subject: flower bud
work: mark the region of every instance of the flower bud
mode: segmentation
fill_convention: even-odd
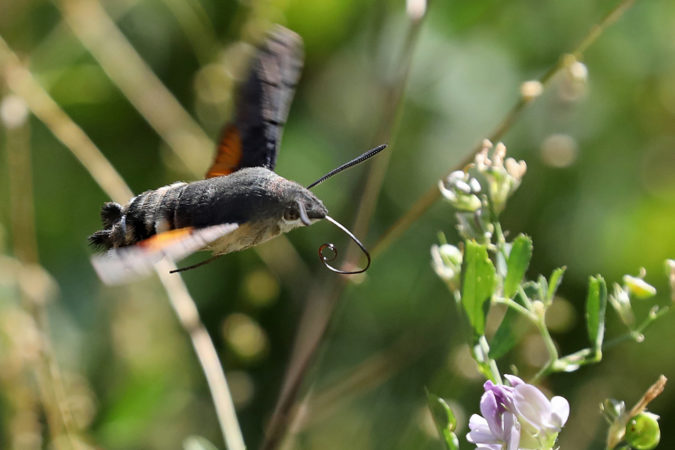
[[[470,240],[474,240],[480,244],[488,244],[491,240],[494,231],[494,227],[480,209],[474,212],[456,212],[457,224],[457,228],[460,235],[465,239]]]
[[[620,286],[614,282],[613,291],[608,298],[610,303],[619,315],[624,324],[630,327],[634,323],[635,319],[632,307],[629,293],[626,288]]]
[[[480,192],[480,184],[468,174],[462,171],[454,171],[446,179],[439,182],[439,188],[442,194],[457,210],[464,211],[476,211],[483,205],[477,194]]]
[[[448,286],[451,290],[456,290],[459,286],[459,278],[461,271],[462,259],[463,259],[461,251],[455,246],[448,244],[444,244],[439,246],[434,244],[431,248],[432,264],[433,269],[441,279],[445,281]]]
[[[534,99],[540,96],[543,92],[543,87],[542,83],[536,80],[530,80],[522,83],[520,91],[521,91],[521,95],[525,100],[529,101]]]
[[[637,450],[649,450],[655,448],[660,441],[660,429],[658,423],[659,416],[649,412],[643,412],[630,419],[626,426],[625,439],[630,446]]]
[[[494,146],[489,140],[485,140],[481,150],[475,157],[473,165],[478,172],[485,177],[490,198],[494,211],[498,213],[504,209],[507,199],[517,190],[526,171],[527,167],[525,161],[518,161],[512,158],[506,158],[506,146],[501,142]]]
[[[671,290],[671,299],[675,304],[675,260],[669,258],[666,262],[666,272],[668,276]]]
[[[0,118],[5,127],[10,129],[19,127],[25,123],[28,117],[29,110],[23,98],[16,95],[10,94],[2,99],[0,102]]]
[[[626,287],[629,293],[633,295],[639,299],[645,299],[651,297],[655,295],[657,291],[654,287],[647,283],[641,278],[628,275],[624,275],[623,280]]]

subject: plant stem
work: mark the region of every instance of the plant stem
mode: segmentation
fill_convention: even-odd
[[[640,337],[645,330],[654,322],[662,316],[669,312],[671,308],[664,307],[654,311],[653,309],[639,326],[629,331],[629,332],[614,338],[603,345],[603,350],[610,348],[626,340],[632,339],[639,342]]]
[[[663,391],[667,382],[667,378],[663,375],[660,375],[656,382],[651,385],[632,409],[619,417],[612,423],[608,431],[607,442],[607,449],[613,449],[620,444],[624,437],[626,425],[630,419],[644,411],[650,402],[660,395]]]
[[[65,20],[82,43],[90,52],[114,83],[168,145],[184,166],[192,173],[203,174],[210,159],[213,143],[199,126],[152,71],[119,29],[97,0],[57,0],[56,4],[59,8]]]
[[[175,264],[166,260],[161,260],[156,267],[157,273],[167,292],[172,307],[183,328],[187,331],[205,375],[227,447],[230,450],[242,450],[246,448],[236,415],[234,404],[231,395],[216,349],[203,323],[200,319],[197,308],[182,278],[169,272],[176,269]]]
[[[260,449],[267,450],[274,449],[280,445],[297,409],[293,406],[298,403],[296,398],[311,363],[314,359],[331,320],[333,312],[348,281],[347,277],[327,279],[323,276],[310,290],[309,299],[298,329],[295,346],[278,401],[266,432],[266,437]],[[396,65],[399,70],[398,75],[390,82],[384,95],[383,110],[386,114],[381,120],[375,139],[377,144],[390,141],[400,119],[402,111],[401,104],[417,40],[423,21],[423,16],[412,18],[404,42],[404,47]],[[368,174],[352,229],[355,235],[365,235],[379,195],[388,164],[391,148],[374,161]],[[347,266],[359,256],[351,247],[347,252],[345,259]]]
[[[379,239],[372,249],[371,254],[374,258],[383,251],[394,241],[398,238],[432,206],[441,197],[436,182],[401,216],[394,223]],[[630,8],[636,0],[623,0],[596,24],[591,28],[587,34],[570,54],[577,60],[582,59],[585,52],[609,26],[618,20],[626,10]],[[517,103],[506,114],[499,124],[490,135],[489,140],[493,142],[501,140],[525,108],[538,97],[531,97],[521,96]],[[556,74],[566,67],[568,59],[561,55],[556,63],[543,75],[538,80],[544,89]],[[459,163],[446,173],[449,174],[466,166],[473,161],[474,157],[482,148],[482,144],[479,144]]]
[[[7,84],[11,91],[20,96],[25,100],[29,108],[71,152],[83,165],[94,180],[111,199],[124,204],[133,195],[124,181],[97,147],[89,138],[56,103],[35,79],[31,73],[19,63],[19,59],[0,37],[0,62],[4,68]],[[199,319],[196,306],[179,275],[168,276],[167,262],[158,264],[156,268],[173,307],[183,328],[190,337],[207,380],[225,442],[230,450],[244,450],[245,446],[225,377],[213,342]]]
[[[487,366],[492,374],[491,381],[496,384],[502,384],[502,379],[497,365],[495,360],[489,357],[489,345],[485,336],[483,334],[478,340],[478,344],[487,362]]]
[[[543,339],[549,355],[548,361],[537,373],[533,378],[533,382],[539,380],[543,375],[548,374],[559,358],[558,351],[552,338],[545,323],[545,314],[541,314],[538,321],[535,324]]]
[[[494,303],[506,305],[508,307],[513,309],[526,317],[535,324],[537,322],[537,318],[526,308],[514,301],[510,299],[506,298],[500,298],[496,297],[492,299]]]
[[[15,277],[20,293],[22,309],[30,315],[37,330],[36,338],[39,342],[37,356],[30,365],[34,374],[52,446],[56,448],[82,448],[76,438],[76,427],[66,394],[61,370],[55,357],[51,340],[47,306],[51,297],[47,285],[36,289],[41,283],[48,284],[49,274],[40,266],[35,227],[35,218],[29,122],[26,117],[23,123],[6,127],[6,141],[12,239],[14,256],[18,262],[17,272],[25,273]],[[32,272],[45,274],[38,278]]]

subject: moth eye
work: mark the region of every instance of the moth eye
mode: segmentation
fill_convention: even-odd
[[[298,219],[299,217],[299,213],[297,209],[292,207],[287,209],[286,209],[284,213],[284,219],[288,221],[294,221]]]

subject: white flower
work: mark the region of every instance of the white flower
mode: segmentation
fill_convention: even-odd
[[[527,168],[525,161],[518,161],[513,158],[506,158],[506,146],[501,142],[494,146],[487,138],[483,143],[482,149],[476,156],[474,162],[475,168],[486,178],[488,185],[490,197],[494,210],[498,213],[502,211],[508,198],[515,192],[520,185]],[[490,159],[490,151],[492,150],[492,159]]]
[[[462,171],[454,171],[444,180],[439,181],[439,188],[443,196],[457,209],[461,211],[476,211],[483,205],[477,194],[480,193],[481,187],[479,182],[468,174]]]
[[[436,245],[431,246],[432,266],[439,277],[445,281],[452,290],[458,289],[459,284],[459,276],[461,272],[462,258],[462,252],[456,247],[449,244],[444,244],[440,246]]]

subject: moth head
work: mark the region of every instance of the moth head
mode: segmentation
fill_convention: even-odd
[[[299,185],[292,183],[286,190],[283,197],[281,223],[285,231],[301,226],[308,226],[317,221],[323,219],[327,216],[328,212],[322,202],[313,193]]]

